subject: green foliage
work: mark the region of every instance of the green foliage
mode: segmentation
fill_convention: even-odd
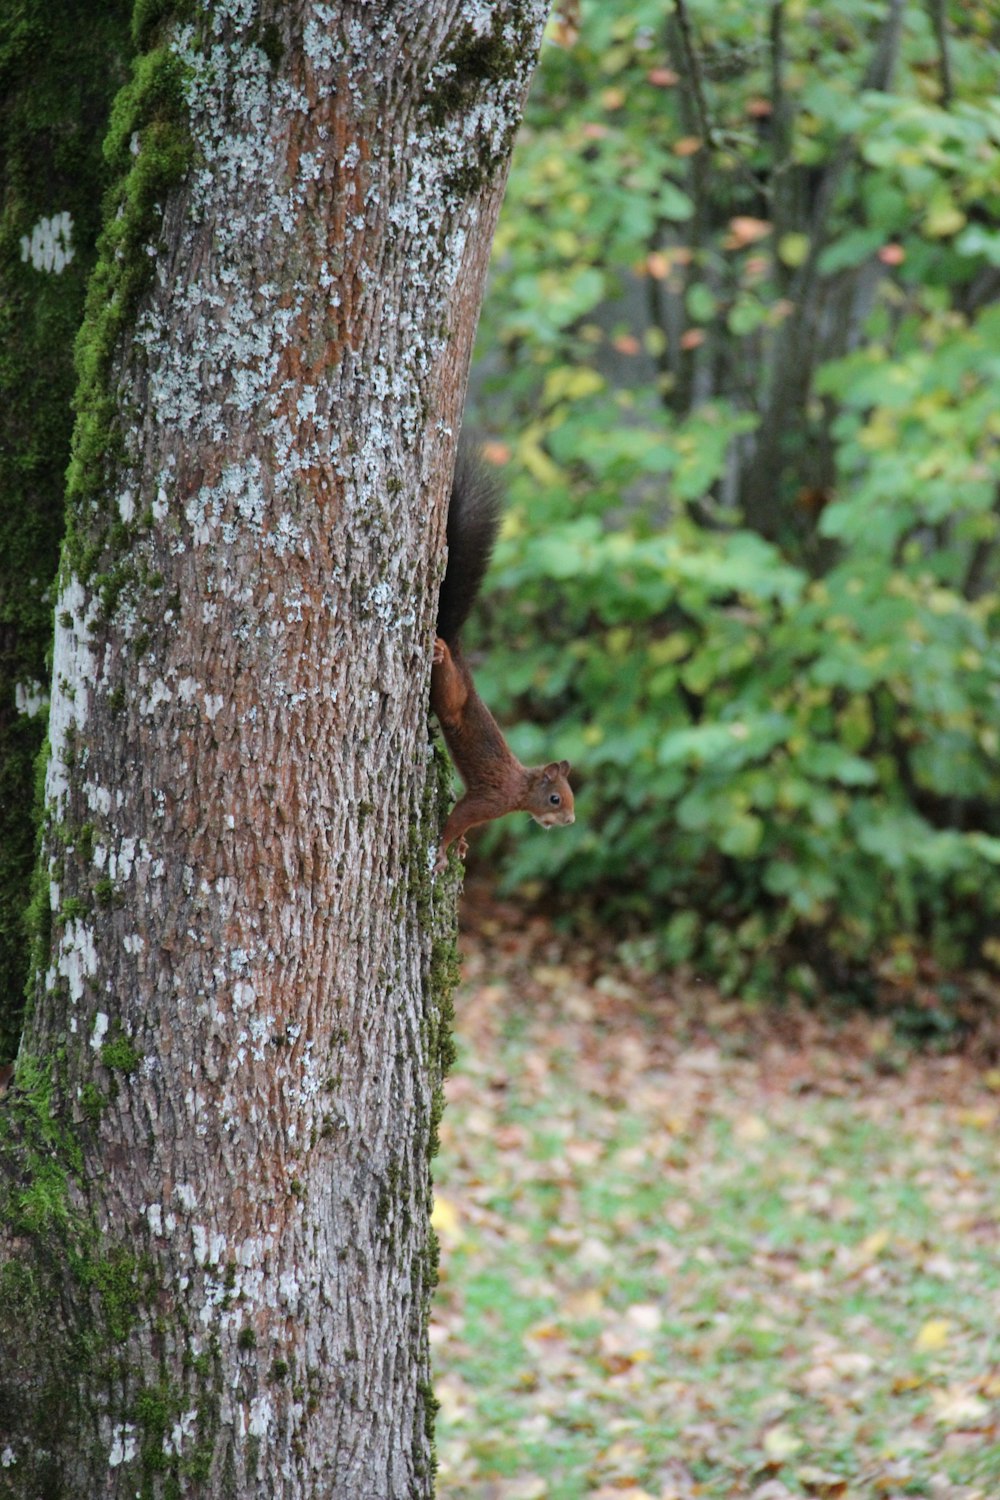
[[[767,988],[794,961],[802,984],[890,949],[929,943],[949,963],[996,959],[987,934],[1000,916],[1000,742],[998,352],[1000,117],[994,90],[1000,40],[983,7],[950,14],[945,54],[924,8],[907,8],[900,33],[859,0],[837,7],[744,7],[707,0],[691,7],[691,42],[660,5],[584,4],[580,41],[547,51],[513,173],[481,343],[489,353],[481,388],[491,427],[509,442],[511,511],[497,558],[482,690],[511,722],[523,757],[569,756],[580,784],[577,827],[551,840],[526,839],[507,868],[511,880],[540,879],[652,923],[670,960],[691,959],[731,983]]]

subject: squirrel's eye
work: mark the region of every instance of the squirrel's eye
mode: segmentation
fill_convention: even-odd
[[[550,805],[559,806],[561,802],[561,796],[557,793],[552,793],[549,798]]]

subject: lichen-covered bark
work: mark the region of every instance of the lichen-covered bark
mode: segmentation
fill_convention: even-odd
[[[46,656],[51,641],[52,591],[63,528],[64,482],[72,426],[73,340],[82,315],[85,279],[92,266],[106,176],[101,148],[111,97],[123,79],[130,5],[126,0],[94,0],[72,6],[0,0],[0,505],[0,1064],[15,1052],[29,963],[24,916],[34,851],[34,764],[42,743],[48,688]]]
[[[224,0],[208,6],[142,6],[138,28],[148,50],[114,112],[108,151],[121,176],[89,297],[56,631],[46,808],[52,942],[27,1023],[0,1146],[0,1308],[0,1496],[418,1497],[432,1492],[432,1419],[425,1313],[435,1274],[429,1167],[448,1041],[454,899],[431,883],[428,853],[439,823],[427,735],[427,689],[445,501],[471,341],[508,154],[544,19],[538,0],[270,5]]]

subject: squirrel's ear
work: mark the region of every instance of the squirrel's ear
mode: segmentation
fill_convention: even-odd
[[[561,773],[560,763],[548,763],[542,770],[541,775],[543,781],[550,782],[555,780]]]
[[[558,771],[564,778],[568,776],[571,768],[570,763],[566,760],[561,760],[558,765]]]

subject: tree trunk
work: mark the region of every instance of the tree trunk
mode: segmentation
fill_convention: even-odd
[[[428,747],[427,692],[445,501],[471,343],[507,160],[545,14],[540,0],[271,5],[222,0],[187,19],[139,6],[147,52],[114,109],[109,151],[121,177],[89,295],[56,631],[46,808],[50,938],[4,1113],[0,1167],[0,1494],[22,1497],[420,1497],[433,1492],[433,1458],[426,1311],[435,1276],[428,1168],[448,1051],[454,901],[428,874],[440,802]]]
[[[52,632],[52,594],[63,528],[64,484],[72,428],[73,338],[81,319],[87,274],[92,267],[106,177],[100,148],[111,98],[125,76],[129,0],[26,6],[22,0],[0,0],[0,411],[0,1065],[16,1052],[29,962],[24,917],[35,849],[34,765],[43,740],[48,689],[46,663]]]

